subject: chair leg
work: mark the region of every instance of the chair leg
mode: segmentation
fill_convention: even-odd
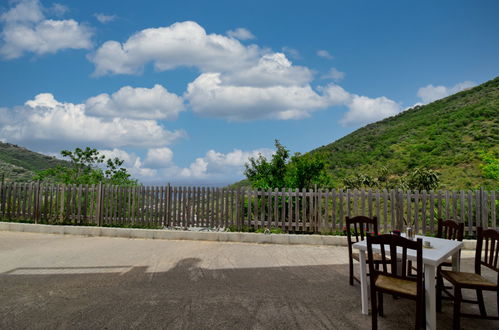
[[[412,261],[408,260],[410,261],[407,261],[407,274],[408,276],[412,276]]]
[[[350,260],[349,265],[349,277],[350,285],[352,286],[354,285],[353,281],[354,283],[353,268],[353,264],[352,260]]]
[[[426,323],[424,315],[425,312],[424,297],[416,300],[416,324],[415,326],[416,330],[420,329],[424,329],[426,326],[425,322]]]
[[[485,316],[487,315],[484,302],[483,293],[481,289],[476,289],[477,299],[481,316]]]
[[[384,317],[383,306],[383,294],[380,290],[380,292],[378,292],[378,315],[382,317],[383,315]]]
[[[462,297],[461,292],[461,288],[455,285],[454,290],[454,301],[453,322],[453,329],[455,330],[459,330],[460,328],[460,310]]]
[[[377,330],[377,318],[378,312],[377,308],[376,295],[376,291],[372,286],[371,291],[371,306],[372,324],[372,328],[373,330]]]

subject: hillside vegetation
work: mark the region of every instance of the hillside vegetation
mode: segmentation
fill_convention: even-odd
[[[3,175],[6,181],[26,182],[31,181],[36,172],[42,170],[54,167],[57,165],[63,165],[68,163],[49,156],[34,152],[22,147],[12,144],[0,142],[0,181]]]
[[[328,171],[332,177],[332,186],[341,187],[343,178],[359,173],[374,175],[384,166],[392,177],[400,177],[419,167],[423,167],[436,170],[440,177],[440,189],[471,189],[482,187],[498,189],[497,180],[483,173],[484,158],[492,158],[496,160],[496,168],[499,155],[499,77],[476,87],[450,96],[427,105],[414,107],[397,115],[366,126],[328,145],[315,149],[304,155],[304,157],[319,154],[326,159]]]

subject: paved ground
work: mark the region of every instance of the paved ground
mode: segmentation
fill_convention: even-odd
[[[70,328],[101,329],[132,328],[205,329],[371,329],[371,316],[360,315],[360,285],[348,286],[347,250],[343,247],[297,246],[187,241],[172,241],[93,237],[81,237],[9,232],[0,232],[0,329],[63,329]],[[385,302],[385,317],[380,319],[379,326],[383,329],[396,329],[413,328],[415,312],[414,302],[386,297]],[[443,313],[438,314],[438,328],[449,329],[451,325],[452,304],[445,301]],[[463,328],[489,329],[498,326],[498,322],[462,319]],[[472,270],[472,253],[466,252],[462,264],[465,269]],[[486,295],[488,310],[496,311],[495,296]],[[466,308],[470,311],[477,311],[473,305]]]

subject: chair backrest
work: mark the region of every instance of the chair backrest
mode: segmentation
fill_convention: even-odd
[[[374,279],[378,273],[387,276],[408,280],[414,280],[414,276],[408,276],[407,271],[407,249],[416,250],[416,281],[422,285],[423,281],[422,244],[422,239],[418,238],[416,242],[396,235],[387,234],[378,236],[367,237],[367,246],[370,274],[374,274]],[[373,250],[372,246],[377,244],[381,245],[380,246],[381,269],[376,269],[373,260]],[[402,257],[397,257],[397,247],[402,251]],[[401,261],[401,272],[399,275],[397,265]],[[389,249],[389,254],[387,257],[387,246]],[[388,263],[391,266],[388,268]]]
[[[497,272],[498,272],[498,280],[499,278],[499,269],[498,265],[499,249],[499,232],[494,229],[487,229],[485,230],[481,227],[477,227],[477,239],[475,259],[475,273],[481,274],[481,265],[485,266]]]
[[[378,224],[377,217],[370,218],[365,216],[356,216],[350,219],[347,215],[346,219],[346,223],[347,237],[349,248],[354,243],[364,240],[368,232],[373,231],[377,236],[378,232]],[[355,239],[355,241],[352,240]]]
[[[464,223],[459,223],[455,221],[450,219],[446,220],[438,219],[438,224],[437,237],[451,240],[455,240],[462,241],[464,234]]]

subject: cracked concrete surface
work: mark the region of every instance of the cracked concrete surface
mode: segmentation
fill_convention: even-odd
[[[120,328],[213,329],[371,329],[371,318],[360,313],[360,287],[348,285],[347,249],[343,247],[209,242],[90,237],[10,232],[0,232],[0,329],[115,329]],[[387,297],[385,301],[385,317],[379,319],[379,328],[390,329],[413,328],[415,313],[414,302],[402,299],[397,300]],[[439,329],[451,329],[452,302],[444,302],[443,312],[437,315]],[[499,324],[493,321],[462,319],[463,328],[497,328]],[[463,251],[463,270],[472,271],[472,251]],[[486,294],[487,307],[490,312],[496,311],[495,295]],[[474,306],[466,307],[470,311],[476,311]]]

